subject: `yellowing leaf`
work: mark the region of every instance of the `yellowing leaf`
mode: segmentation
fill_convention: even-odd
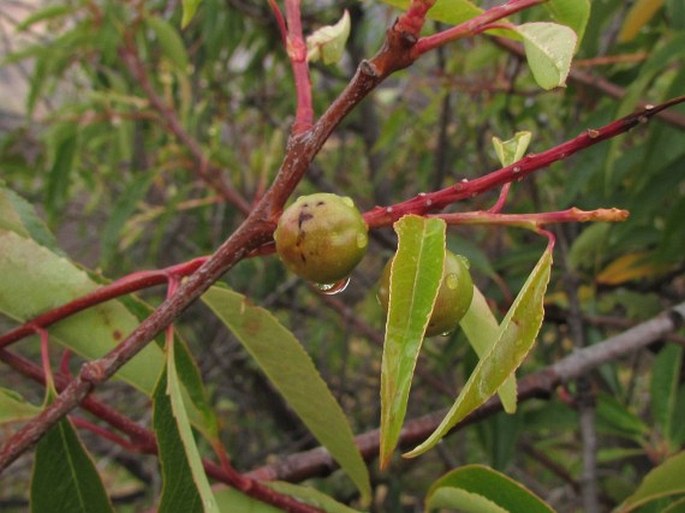
[[[618,36],[618,41],[622,43],[628,42],[635,38],[639,32],[653,17],[663,5],[664,0],[638,0],[630,9],[626,16]]]
[[[670,265],[657,263],[650,261],[650,254],[646,252],[637,252],[623,255],[612,262],[600,272],[596,279],[597,283],[605,285],[619,285],[630,281],[658,276],[669,270]]]
[[[460,325],[470,344],[479,358],[484,357],[491,349],[498,337],[499,331],[499,325],[494,315],[490,309],[483,295],[478,288],[474,286],[473,298],[469,309],[461,321]],[[515,413],[517,405],[517,397],[516,378],[514,372],[497,391],[506,413]]]
[[[544,296],[549,281],[552,261],[552,250],[548,246],[529,276],[501,324],[498,339],[487,354],[480,360],[451,408],[435,431],[422,443],[404,456],[415,457],[425,452],[437,444],[453,427],[481,405],[500,388],[505,381],[521,364],[533,345],[542,323]]]

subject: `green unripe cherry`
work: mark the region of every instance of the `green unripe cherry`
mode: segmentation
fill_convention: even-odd
[[[426,330],[425,336],[433,336],[454,331],[470,306],[473,295],[473,284],[468,267],[467,260],[463,257],[446,250],[443,273],[434,308]],[[386,265],[381,276],[378,293],[378,298],[386,313],[388,308],[390,271],[392,259]]]
[[[287,268],[304,279],[320,284],[329,284],[337,282],[347,277],[364,256],[368,243],[368,227],[351,199],[328,193],[318,193],[300,197],[283,212],[274,234],[274,238],[278,255]]]

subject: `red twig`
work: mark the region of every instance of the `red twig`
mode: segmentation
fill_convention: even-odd
[[[83,408],[121,432],[126,434],[128,440],[87,420],[76,418],[72,419],[78,427],[85,428],[116,443],[129,450],[146,454],[157,454],[156,436],[153,432],[141,426],[91,395],[83,400],[82,404]],[[236,487],[248,495],[295,513],[314,513],[318,511],[300,503],[290,497],[281,495],[255,480],[237,473],[232,467],[224,468],[225,453],[220,459],[222,466],[220,467],[208,460],[203,461],[204,468],[209,476],[230,486]],[[45,376],[40,367],[25,359],[4,349],[0,349],[0,359],[22,374],[39,383],[45,385]],[[54,376],[56,389],[61,392],[70,381],[67,377],[58,373]]]
[[[636,112],[596,129],[588,129],[576,137],[538,154],[530,154],[519,161],[483,176],[469,181],[462,181],[441,190],[430,193],[422,193],[411,199],[388,207],[377,207],[364,214],[365,221],[371,228],[389,225],[404,215],[411,213],[421,215],[441,209],[457,201],[478,195],[510,182],[520,180],[528,175],[600,142],[617,136],[628,131],[632,128],[644,123],[661,111],[685,101],[685,96],[679,96],[656,106],[648,105]]]
[[[608,209],[598,209],[590,211],[585,211],[574,207],[563,211],[517,214],[509,214],[493,213],[489,211],[478,211],[461,213],[437,214],[432,217],[440,217],[448,224],[481,224],[515,226],[537,230],[541,226],[548,224],[576,222],[619,222],[628,219],[629,211],[614,208]]]
[[[190,275],[204,263],[208,257],[199,257],[192,260],[163,269],[137,272],[95,290],[70,302],[37,316],[24,324],[0,336],[0,348],[4,347],[34,333],[37,328],[45,328],[65,318],[96,305],[115,298],[146,288],[166,283],[170,276],[182,277]]]
[[[502,5],[493,7],[485,11],[481,14],[465,22],[432,35],[421,38],[417,43],[412,50],[413,57],[417,58],[421,55],[431,50],[450,42],[477,34],[489,27],[487,26],[507,16],[545,2],[548,0],[510,0]]]
[[[293,134],[303,133],[312,127],[314,116],[312,94],[312,87],[307,58],[307,49],[302,30],[300,4],[300,0],[285,0],[285,8],[287,24],[286,49],[294,76],[297,102],[295,120],[292,129]]]
[[[280,31],[281,36],[284,46],[287,45],[287,30],[285,20],[281,11],[278,5],[275,0],[268,0],[269,5],[273,13]]]

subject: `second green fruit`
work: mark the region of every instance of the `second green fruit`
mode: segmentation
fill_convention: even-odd
[[[443,273],[433,311],[426,330],[425,336],[433,336],[454,331],[470,306],[473,295],[473,285],[466,259],[447,250],[446,250]],[[390,275],[392,258],[386,265],[381,276],[378,293],[378,298],[386,313],[388,308]]]

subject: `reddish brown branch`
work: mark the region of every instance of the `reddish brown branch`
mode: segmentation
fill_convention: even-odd
[[[412,50],[413,57],[417,58],[421,55],[440,46],[456,40],[475,35],[488,28],[495,22],[513,14],[529,8],[536,5],[546,2],[548,0],[510,0],[502,5],[490,8],[474,18],[435,34],[421,38]]]
[[[648,105],[636,112],[596,129],[588,129],[576,137],[538,154],[530,154],[519,161],[483,176],[469,181],[462,181],[441,190],[429,193],[422,193],[411,199],[388,207],[377,207],[364,214],[365,220],[370,227],[388,226],[401,217],[410,213],[422,215],[432,211],[439,210],[455,202],[466,198],[473,197],[511,182],[522,179],[530,174],[598,143],[626,132],[636,126],[648,122],[650,118],[670,107],[685,102],[685,96],[679,96],[656,106]]]
[[[81,404],[84,409],[127,436],[128,440],[85,419],[73,418],[74,423],[78,427],[87,429],[131,451],[147,454],[157,454],[157,446],[155,434],[114,409],[105,403],[91,395],[85,398]],[[228,468],[223,460],[221,467],[208,460],[204,460],[203,465],[209,476],[225,484],[239,489],[249,495],[294,513],[313,513],[319,511],[302,504],[287,496],[278,493],[251,478],[240,475],[229,464]],[[0,349],[0,359],[25,376],[45,386],[45,376],[40,367],[26,359],[4,349]],[[60,392],[68,386],[69,378],[60,373],[55,373],[54,378],[55,386]]]
[[[0,336],[0,348],[4,347],[34,333],[37,328],[46,328],[65,318],[96,305],[127,294],[167,282],[170,276],[184,277],[190,275],[204,263],[208,257],[199,257],[192,260],[163,269],[137,272],[96,289],[92,292],[33,318],[22,325]]]

